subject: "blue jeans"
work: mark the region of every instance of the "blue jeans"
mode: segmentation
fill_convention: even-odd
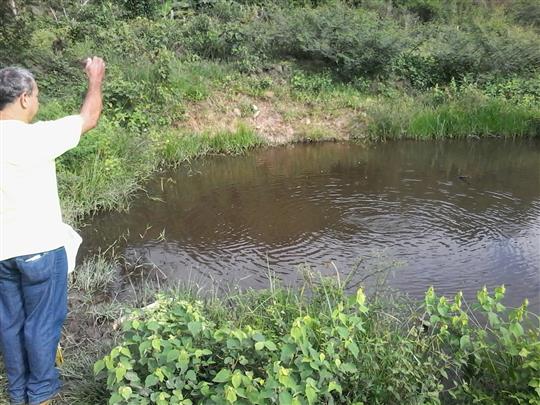
[[[0,344],[8,380],[8,393],[13,404],[38,404],[47,400],[55,395],[61,387],[59,373],[55,366],[56,351],[60,339],[62,326],[67,314],[67,260],[65,249],[61,248],[39,254],[26,255],[0,261]]]

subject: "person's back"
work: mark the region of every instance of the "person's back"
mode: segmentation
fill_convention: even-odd
[[[89,89],[79,115],[69,116],[58,120],[30,123],[39,109],[37,85],[31,73],[24,69],[12,67],[0,70],[0,343],[8,379],[8,390],[12,404],[47,404],[62,386],[55,366],[55,355],[67,309],[67,286],[68,258],[65,247],[69,245],[70,229],[62,220],[55,168],[55,158],[77,145],[82,134],[96,126],[102,107],[101,85],[105,67],[102,59],[88,59],[85,69],[89,79]]]
[[[2,227],[0,234],[0,260],[22,255],[49,250],[62,246],[65,241],[65,228],[63,224],[58,195],[55,167],[55,158],[78,144],[82,128],[82,118],[79,114],[58,120],[29,124],[15,120],[0,120],[0,223]]]

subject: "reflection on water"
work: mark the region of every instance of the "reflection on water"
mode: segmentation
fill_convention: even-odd
[[[242,157],[218,157],[205,159],[171,173],[161,173],[147,188],[150,198],[140,197],[128,213],[105,214],[97,217],[84,229],[85,247],[89,251],[108,245],[122,234],[128,235],[126,253],[143,256],[157,265],[171,277],[179,279],[195,275],[216,281],[253,287],[266,287],[268,267],[287,283],[296,283],[299,277],[295,267],[306,262],[326,274],[335,273],[332,262],[346,275],[358,258],[382,253],[386,259],[404,262],[389,278],[389,284],[420,298],[430,284],[447,294],[462,290],[470,297],[485,284],[490,287],[504,283],[508,288],[509,304],[516,305],[527,295],[536,311],[540,306],[540,142],[510,142],[498,141],[424,143],[408,142],[383,144],[366,147],[350,144],[299,145],[258,151]]]

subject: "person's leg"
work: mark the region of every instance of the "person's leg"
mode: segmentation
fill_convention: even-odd
[[[8,382],[8,393],[12,404],[23,404],[27,402],[26,390],[28,375],[28,368],[24,343],[24,325],[25,315],[23,303],[23,297],[21,285],[21,276],[14,259],[0,260],[0,346],[3,356]]]
[[[25,344],[29,369],[27,392],[29,404],[39,404],[53,397],[59,390],[61,385],[58,371],[55,367],[56,350],[60,339],[62,325],[67,315],[67,259],[64,247],[43,254],[37,258],[17,258],[17,263],[21,271],[22,286],[26,316],[24,327]]]

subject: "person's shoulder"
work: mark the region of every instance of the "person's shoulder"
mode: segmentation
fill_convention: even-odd
[[[79,114],[73,114],[75,115],[70,115],[55,119],[49,120],[43,120],[37,121],[30,125],[37,127],[49,125],[60,125],[70,123],[74,121],[82,121],[82,116]]]
[[[15,127],[23,127],[31,125],[23,121],[18,120],[14,120],[8,119],[10,120],[0,120],[0,126],[4,128]]]
[[[14,120],[0,120],[0,132],[3,138],[9,138],[7,139],[14,138],[9,135],[17,135],[17,138],[19,138],[25,134],[31,132],[32,126],[24,121]]]

